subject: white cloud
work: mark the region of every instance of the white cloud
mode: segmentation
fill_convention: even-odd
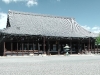
[[[7,14],[5,13],[0,12],[0,29],[6,28],[7,16]]]
[[[10,2],[10,0],[1,0],[7,4],[11,3]]]
[[[30,0],[27,2],[27,6],[30,7],[34,5],[38,5],[38,4],[37,0]]]
[[[100,33],[100,27],[96,26],[92,27],[90,27],[86,25],[82,26],[82,27],[89,31],[96,33]]]
[[[90,31],[91,28],[89,26],[85,25],[81,27],[84,27],[82,28],[86,28],[85,29]]]
[[[33,5],[38,5],[38,4],[37,0],[1,0],[5,3],[8,4],[14,2],[12,3],[21,2],[25,2],[28,7],[35,6]]]
[[[16,2],[21,0],[1,0],[7,4],[8,4],[12,2]]]

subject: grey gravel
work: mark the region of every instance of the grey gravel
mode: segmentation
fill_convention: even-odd
[[[0,57],[0,75],[100,75],[100,56],[98,55],[96,56],[42,56],[44,57],[40,56],[25,56],[27,57],[23,56],[25,57]]]

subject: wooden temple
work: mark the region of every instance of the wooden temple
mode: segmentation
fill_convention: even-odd
[[[54,16],[41,14],[31,13],[15,11],[11,11],[11,9],[8,13],[7,22],[6,28],[1,31],[0,32],[0,56],[4,56],[9,55],[14,56],[12,55],[21,56],[19,55],[23,56],[26,55],[35,54],[39,55],[40,54],[53,55],[57,54],[58,55],[63,55],[64,53],[64,47],[67,43],[70,47],[69,54],[85,54],[90,52],[93,53],[98,53],[98,50],[95,50],[95,34],[91,32],[86,30],[79,25],[75,20],[74,18],[64,17]]]

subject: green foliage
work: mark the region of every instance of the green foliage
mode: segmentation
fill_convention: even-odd
[[[100,44],[100,32],[98,37],[96,37],[95,45],[96,43],[96,45]]]

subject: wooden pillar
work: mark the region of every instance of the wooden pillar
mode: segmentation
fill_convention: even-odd
[[[34,52],[34,39],[33,41],[33,54]]]
[[[58,55],[60,55],[60,44],[59,46],[60,42],[58,41],[57,43]]]
[[[85,45],[85,41],[84,44],[84,54],[86,52]],[[83,53],[82,52],[82,54],[83,54]]]
[[[13,49],[12,51],[13,47],[13,43],[11,41],[11,57],[13,54]]]
[[[39,40],[38,38],[37,42],[38,54],[39,55],[40,48],[39,44]]]
[[[49,55],[50,54],[49,50],[50,52],[50,46],[49,39],[47,45],[48,43],[48,50],[47,54]]]
[[[84,52],[85,50],[85,42],[84,44]]]
[[[29,54],[29,42],[28,40],[27,44],[28,56]]]
[[[95,42],[94,44],[94,55],[95,53]]]
[[[98,53],[98,43],[97,45],[97,55]]]
[[[60,45],[61,47],[61,53],[62,55],[63,51],[62,41]]]
[[[23,55],[23,41],[22,43],[22,57]]]
[[[4,53],[6,52],[5,45],[5,41],[4,44],[4,51],[3,56],[7,55]]]
[[[78,47],[76,48],[78,48],[77,52],[79,53],[79,39],[78,37],[77,43],[76,43]]]
[[[92,41],[91,43],[91,54],[92,52]]]
[[[90,38],[89,36],[89,40],[88,49],[88,53],[90,50]]]
[[[80,39],[78,37],[78,53],[80,53]]]
[[[70,38],[70,54],[72,54],[72,38]]]
[[[45,55],[45,37],[43,37],[43,52]]]
[[[17,43],[17,57],[18,55],[18,41]]]

